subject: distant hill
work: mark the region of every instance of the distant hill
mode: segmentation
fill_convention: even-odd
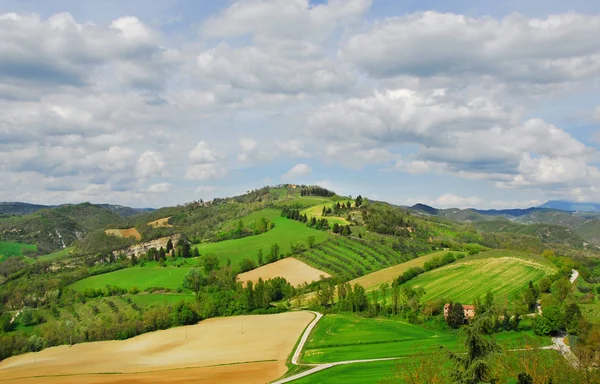
[[[150,208],[133,208],[125,206],[120,205],[104,204],[98,204],[98,206],[108,209],[118,214],[123,217],[128,217],[136,215],[142,213],[151,212],[156,209]]]
[[[23,202],[0,202],[0,217],[4,216],[17,215],[21,215],[34,213],[42,209],[52,208],[53,206],[42,205],[25,203]]]
[[[9,217],[0,219],[0,240],[13,241],[37,245],[40,252],[50,252],[62,248],[70,246],[76,241],[92,231],[105,228],[109,225],[121,225],[127,222],[125,218],[109,209],[88,203],[68,205],[37,210],[35,213]]]
[[[576,211],[585,212],[591,212],[600,213],[600,203],[582,202],[574,202],[558,200],[552,200],[547,202],[540,206],[540,208],[548,208],[555,209],[572,212]]]

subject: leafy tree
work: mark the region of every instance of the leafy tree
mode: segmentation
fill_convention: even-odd
[[[453,303],[451,302],[449,307],[447,319],[446,320],[448,325],[452,328],[458,328],[463,325],[465,320],[464,311],[462,304],[458,303]]]
[[[197,296],[202,286],[206,285],[206,280],[198,268],[191,268],[188,272],[184,278],[183,287],[192,290]]]
[[[259,266],[260,266],[264,265],[263,254],[263,250],[261,249],[260,248],[257,252],[257,259]]]
[[[533,377],[527,373],[523,372],[520,372],[517,379],[517,384],[534,384]]]
[[[217,269],[219,265],[219,261],[217,257],[213,255],[208,254],[203,256],[200,259],[200,266],[204,269],[205,273],[209,274],[212,271]]]
[[[477,319],[472,325],[464,327],[463,331],[466,337],[465,342],[466,354],[460,353],[448,352],[449,357],[454,363],[454,368],[451,373],[453,382],[463,384],[477,384],[481,382],[490,382],[494,379],[491,376],[492,368],[489,359],[493,353],[501,352],[500,348],[494,340],[484,336],[485,329],[489,328],[489,324],[485,324],[491,320],[487,317]]]
[[[315,236],[311,235],[307,237],[307,241],[309,248],[313,248],[313,247],[315,243]]]
[[[565,277],[559,279],[552,284],[551,289],[552,294],[556,295],[563,302],[571,292],[572,288],[572,285],[569,280]]]
[[[580,330],[579,327],[580,323],[583,318],[581,311],[577,303],[570,303],[565,309],[564,318],[567,332],[574,334],[578,334]]]
[[[256,268],[256,264],[253,260],[246,258],[242,260],[241,260],[239,264],[239,272],[241,273],[249,271]]]
[[[0,316],[0,330],[6,333],[13,331],[16,327],[16,326],[15,322],[11,323],[11,317],[10,313],[6,312]]]
[[[268,261],[270,263],[277,261],[279,258],[280,249],[278,244],[276,243],[271,246],[271,248]]]
[[[542,316],[537,316],[533,319],[532,324],[532,326],[533,330],[536,335],[545,336],[549,335],[553,330],[553,328],[551,322],[546,318]]]

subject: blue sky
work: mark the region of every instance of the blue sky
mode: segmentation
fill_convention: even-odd
[[[155,207],[236,194],[268,184],[291,183],[321,184],[344,194],[363,195],[400,204],[428,203],[439,207],[524,208],[552,199],[595,201],[600,190],[599,154],[600,92],[600,3],[593,1],[482,1],[292,0],[248,0],[224,2],[183,0],[153,1],[79,1],[5,0],[0,3],[0,173],[0,200],[57,203],[89,201]]]

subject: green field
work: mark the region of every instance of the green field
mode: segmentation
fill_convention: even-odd
[[[264,212],[263,216],[270,218],[275,223],[275,227],[267,232],[259,235],[245,237],[240,239],[229,240],[212,243],[203,243],[196,246],[201,254],[211,254],[216,255],[220,260],[223,265],[228,257],[235,267],[243,259],[247,258],[256,262],[258,249],[262,249],[265,256],[269,253],[271,245],[278,244],[280,248],[280,254],[286,254],[291,252],[291,243],[302,242],[305,244],[309,236],[314,236],[317,244],[321,243],[330,237],[329,233],[307,227],[305,224],[279,216],[281,215],[279,210],[276,215],[272,214],[274,210],[265,210],[251,214],[256,218],[262,216],[260,212]]]
[[[37,257],[36,260],[45,261],[47,261],[59,258],[70,254],[70,252],[74,249],[71,247],[67,248],[65,248],[61,250],[48,254]]]
[[[141,307],[149,307],[155,305],[176,304],[183,300],[191,300],[195,297],[191,294],[140,294],[136,295],[131,295],[127,296],[136,304]]]
[[[12,242],[0,241],[0,261],[2,261],[9,257],[14,256],[22,256],[25,250],[29,250],[33,251],[37,250],[36,245]]]
[[[378,270],[404,262],[408,260],[408,256],[403,256],[398,252],[393,250],[390,246],[372,241],[360,241],[340,236],[332,236],[331,240],[317,246],[299,255],[299,259],[316,268],[349,280]]]
[[[163,267],[158,266],[155,262],[146,264],[143,268],[139,265],[134,267],[123,269],[108,273],[89,277],[74,283],[69,287],[78,291],[82,291],[88,288],[97,289],[102,289],[109,285],[117,286],[122,288],[129,289],[135,286],[141,290],[151,287],[158,287],[174,289],[180,288],[184,277],[189,270],[198,262],[194,259],[187,259],[186,264],[179,268],[171,266]]]
[[[320,218],[322,217],[322,211],[323,207],[331,208],[338,202],[346,204],[348,202],[355,203],[350,200],[343,200],[334,202],[333,201],[320,204],[312,206],[301,211],[301,214],[306,214],[309,218],[313,217]],[[341,225],[346,225],[350,224],[347,219],[339,216],[324,216],[329,221],[330,225],[337,223]]]
[[[392,369],[397,363],[397,361],[377,361],[375,362],[353,364],[336,366],[316,373],[297,380],[293,381],[294,384],[330,383],[360,384],[376,384],[381,380],[388,377],[392,374]]]
[[[414,354],[418,351],[422,352],[437,345],[443,345],[452,349],[459,349],[455,333],[434,331],[396,320],[363,318],[351,315],[326,315],[319,323],[311,335],[304,350],[303,361],[309,363],[318,363],[360,359],[406,356]]]
[[[503,251],[505,253],[493,252],[486,252],[425,273],[413,279],[407,283],[414,287],[421,287],[425,289],[424,301],[442,297],[446,299],[460,302],[466,304],[471,303],[478,297],[482,297],[490,290],[499,302],[504,302],[504,299],[511,299],[531,281],[535,282],[544,277],[555,273],[555,269],[550,266],[535,259],[525,257],[521,254],[514,254],[514,256],[503,256],[514,253]]]
[[[459,333],[452,331],[442,331],[428,329],[396,320],[376,318],[364,318],[354,315],[326,315],[315,328],[304,349],[302,361],[306,363],[323,363],[350,360],[408,356],[425,353],[441,346],[451,350],[463,350],[463,341]],[[536,337],[529,331],[523,332],[501,332],[493,336],[501,346],[508,348],[518,348],[528,344],[531,340],[535,340],[542,345],[550,345],[550,338]]]

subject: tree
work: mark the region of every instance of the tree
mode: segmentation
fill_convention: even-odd
[[[264,265],[263,254],[263,250],[261,249],[260,248],[257,252],[257,259],[259,266],[260,266]]]
[[[482,317],[477,320],[471,325],[464,327],[463,331],[466,337],[465,342],[466,354],[460,353],[448,352],[449,357],[454,363],[454,368],[451,373],[454,382],[464,384],[477,384],[481,382],[487,383],[492,381],[491,372],[491,365],[488,358],[494,353],[501,352],[500,348],[494,340],[483,335],[484,331],[489,328],[490,317]]]
[[[532,326],[533,330],[536,335],[545,336],[549,335],[553,330],[553,328],[549,320],[546,318],[542,316],[535,316],[532,322]]]
[[[357,208],[361,206],[363,202],[363,199],[361,195],[358,195],[356,199],[355,200],[355,205]]]
[[[173,244],[171,239],[169,238],[168,242],[167,240],[166,248],[166,252],[169,253],[170,253],[171,250],[173,250]]]
[[[200,259],[200,266],[204,269],[205,273],[209,274],[211,272],[214,270],[218,269],[219,264],[219,260],[218,259],[215,255],[208,254],[203,256]]]
[[[552,284],[551,289],[552,294],[556,295],[563,302],[571,292],[572,288],[572,285],[569,280],[565,276]]]
[[[566,307],[564,317],[567,332],[573,334],[578,334],[580,331],[579,327],[581,321],[583,317],[581,311],[579,307],[576,303],[571,303]]]
[[[315,236],[311,235],[307,237],[307,241],[309,248],[313,248],[313,247],[315,243]]]
[[[534,382],[532,376],[524,372],[520,372],[518,376],[517,384],[534,384]]]
[[[397,279],[395,279],[392,284],[391,293],[392,306],[392,310],[393,314],[398,314],[399,312],[399,301],[400,289],[400,285]]]
[[[183,246],[182,247],[182,257],[185,258],[189,258],[191,255],[191,248],[189,244],[190,243],[185,242]]]
[[[198,268],[191,268],[188,272],[184,278],[183,287],[191,290],[197,295],[201,288],[206,282],[201,272]]]
[[[336,234],[340,233],[340,227],[338,223],[336,223],[338,222],[334,223],[332,229],[333,233],[337,233]]]
[[[446,320],[448,325],[452,328],[458,328],[464,324],[465,319],[464,314],[464,310],[462,304],[458,303],[453,303],[451,302],[449,307],[447,319]]]
[[[253,260],[246,258],[244,259],[242,259],[239,264],[239,272],[241,273],[249,271],[255,268],[256,268],[256,264]]]
[[[279,258],[280,249],[278,244],[276,243],[271,246],[270,255],[269,253],[269,258],[268,262],[271,263],[277,261]]]

